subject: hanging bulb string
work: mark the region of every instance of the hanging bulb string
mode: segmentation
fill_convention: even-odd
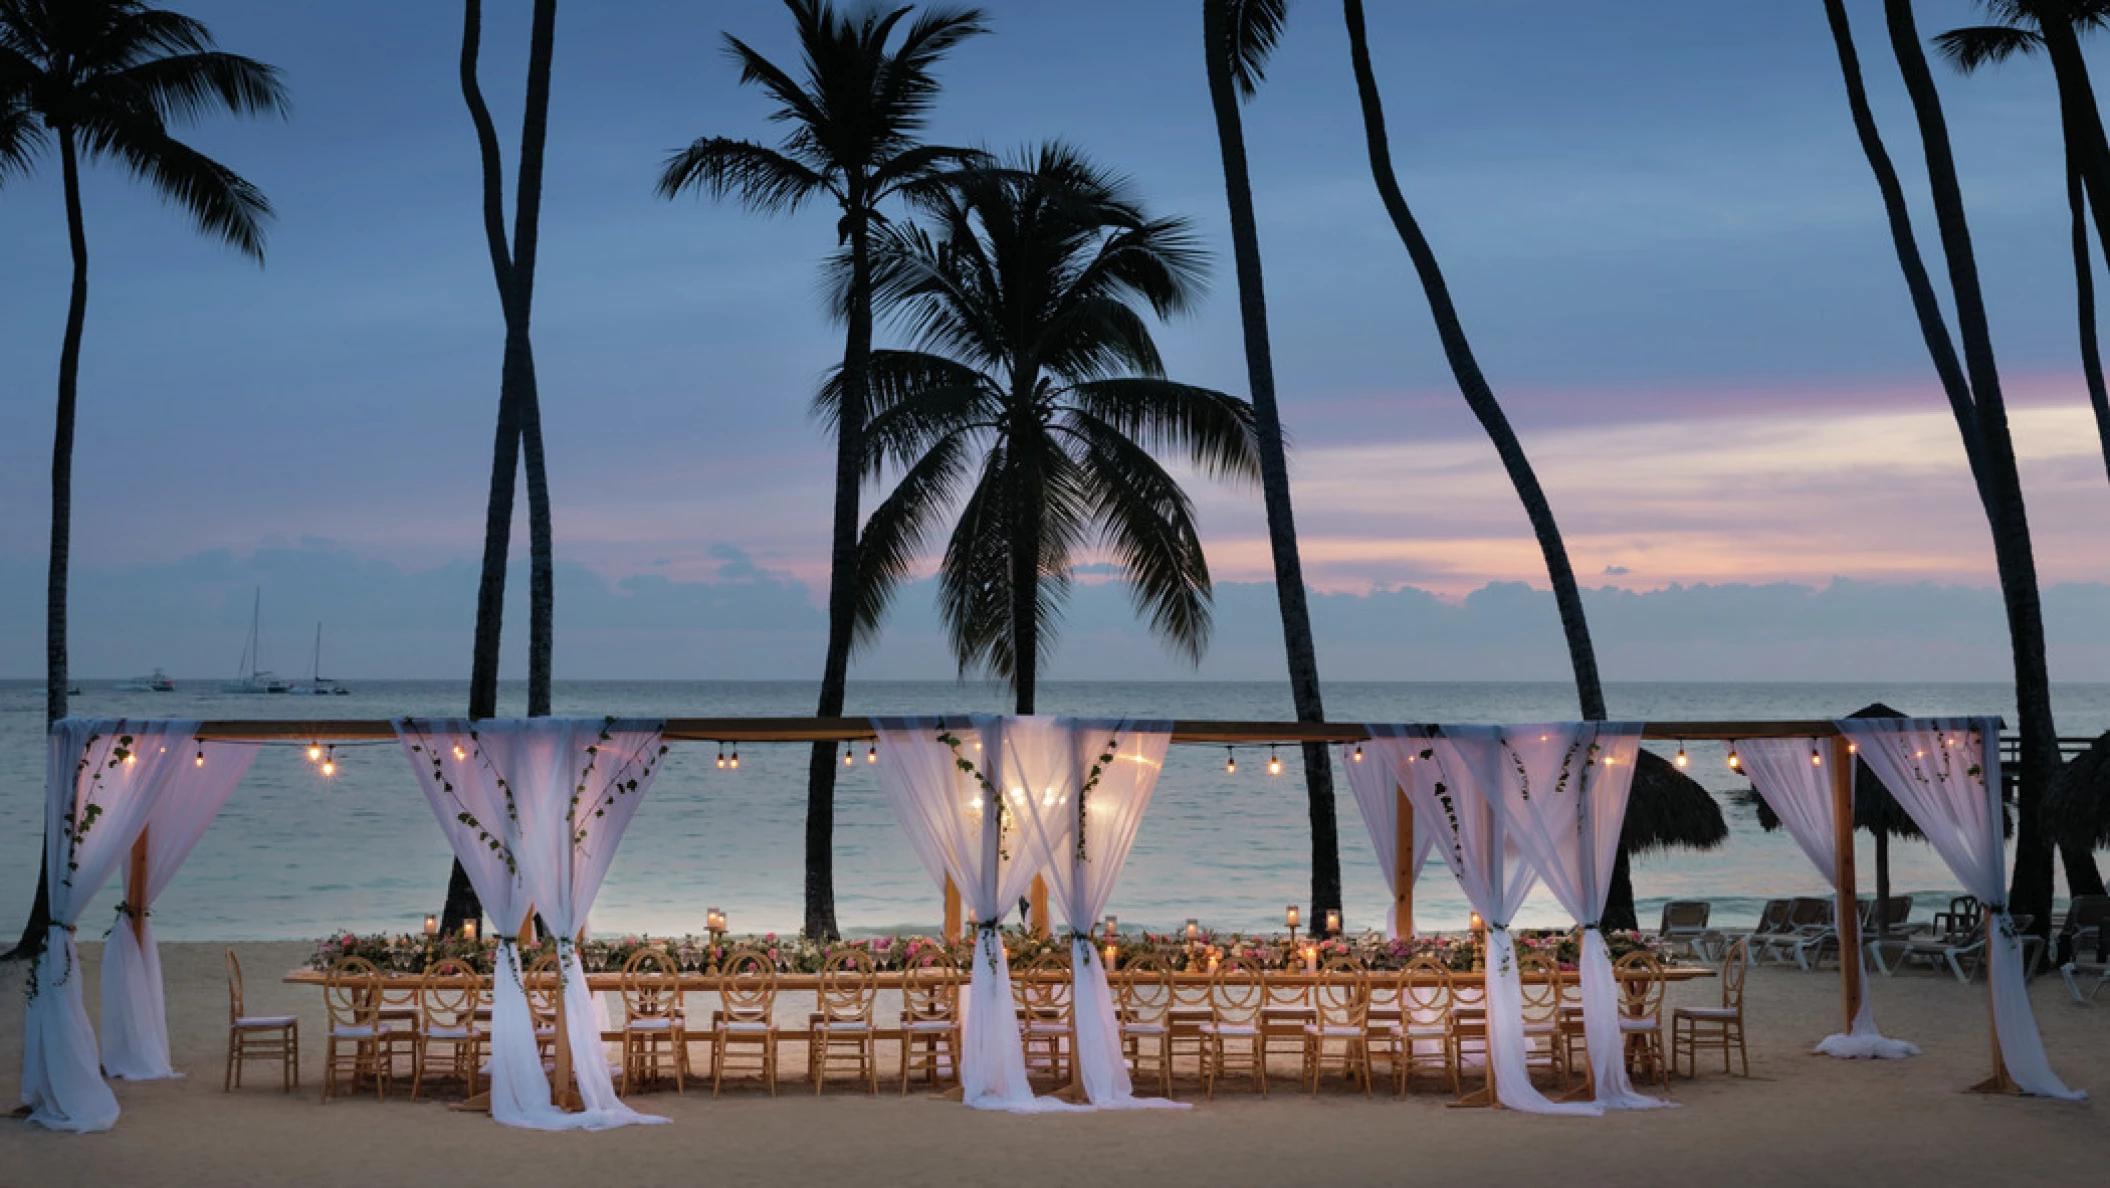
[[[1226,774],[1236,774],[1235,748],[1226,745],[1226,759],[1225,770]]]
[[[1673,761],[1676,767],[1682,769],[1687,767],[1689,761],[1683,740],[1679,740],[1679,746]]]

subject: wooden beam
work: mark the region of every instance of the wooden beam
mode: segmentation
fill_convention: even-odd
[[[2020,1094],[2020,1090],[2007,1071],[1997,1029],[1997,1020],[1994,1016],[1991,996],[1992,978],[1989,968],[1987,975],[1990,1040],[1993,1069],[1991,1077],[1971,1087],[1972,1092],[2008,1095]],[[1988,907],[1984,912],[1982,925],[1986,942],[1985,960],[1990,961],[1990,949],[1995,942],[1994,933],[1996,926],[1992,910]]]
[[[1403,790],[1395,786],[1396,811],[1395,846],[1395,919],[1399,936],[1411,938],[1414,934],[1414,880],[1413,857],[1415,846],[1414,808]]]
[[[147,921],[148,858],[149,829],[143,826],[131,851],[125,891],[129,920],[136,941],[143,946]]]
[[[1863,994],[1855,858],[1853,802],[1853,766],[1855,758],[1845,737],[1834,737],[1828,745],[1833,816],[1836,884],[1835,931],[1839,944],[1845,1032],[1850,1034],[1860,1009]]]
[[[944,887],[943,936],[948,945],[955,945],[959,942],[961,934],[961,897],[957,886],[948,874]]]
[[[1050,935],[1050,920],[1048,890],[1045,875],[1036,875],[1031,885],[1030,898],[1030,915],[1032,933],[1037,937],[1045,939]]]

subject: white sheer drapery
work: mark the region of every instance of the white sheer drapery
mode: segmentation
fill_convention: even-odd
[[[26,1004],[21,1101],[30,1108],[28,1121],[50,1129],[82,1132],[108,1130],[120,1115],[118,1104],[99,1068],[96,1037],[83,1002],[75,929],[81,913],[126,856],[146,824],[174,766],[192,762],[196,720],[64,719],[52,724],[48,736],[44,859],[48,875],[46,894],[50,922],[44,947],[32,970],[34,992]]]
[[[588,985],[573,945],[627,825],[650,784],[661,751],[659,722],[539,718],[490,720],[400,720],[395,727],[423,791],[457,857],[461,860],[497,934],[489,1066],[492,1116],[505,1125],[542,1130],[599,1129],[666,1120],[634,1112],[614,1095]],[[571,1114],[555,1104],[537,1047],[514,936],[532,911],[540,914],[557,937],[565,1018],[575,1080],[586,1110]]]
[[[1028,1081],[1006,954],[997,928],[1004,911],[1025,891],[1036,871],[1020,819],[1042,811],[1041,795],[1029,795],[1023,783],[1007,785],[995,776],[1005,771],[1006,720],[980,714],[969,719],[873,718],[882,752],[878,768],[880,787],[929,875],[942,887],[949,877],[977,922],[968,990],[960,1001],[960,1075],[965,1103],[974,1108],[1026,1113],[1072,1108],[1057,1099],[1035,1097]]]
[[[1836,832],[1831,768],[1811,762],[1811,755],[1823,755],[1816,738],[1736,740],[1740,768],[1826,882],[1837,891]],[[1863,996],[1849,1031],[1826,1036],[1815,1051],[1838,1058],[1900,1059],[1919,1054],[1919,1049],[1909,1042],[1883,1037],[1873,1019],[1863,954],[1857,950],[1852,959],[1863,962]]]
[[[102,1064],[108,1076],[135,1080],[180,1077],[171,1066],[161,966],[151,915],[139,922],[138,936],[124,906],[106,944],[101,968]],[[128,902],[135,892],[150,910],[252,764],[260,748],[252,743],[197,743],[184,741],[184,762],[166,766],[167,785],[157,798],[144,828],[147,855],[145,888],[133,889],[131,864],[120,867]]]
[[[1417,821],[1429,825],[1436,838],[1436,848],[1455,875],[1470,904],[1486,923],[1485,981],[1489,1064],[1497,1100],[1507,1108],[1536,1113],[1598,1115],[1603,1108],[1594,1103],[1558,1103],[1548,1100],[1530,1083],[1523,1030],[1521,984],[1509,922],[1538,880],[1505,828],[1492,799],[1505,778],[1502,729],[1489,726],[1430,727],[1370,724],[1371,749],[1389,763],[1418,813]]]
[[[1386,938],[1397,939],[1401,936],[1397,912],[1399,897],[1397,852],[1399,797],[1392,763],[1356,759],[1361,744],[1346,744],[1341,747],[1343,767],[1393,900],[1386,913]],[[1434,842],[1434,834],[1416,816],[1412,859],[1408,874],[1410,883],[1418,879]]]
[[[1039,800],[1040,811],[1020,818],[1033,852],[1033,865],[1046,869],[1071,939],[1075,1038],[1078,1078],[1089,1101],[1100,1109],[1187,1108],[1186,1103],[1134,1096],[1108,978],[1091,935],[1112,894],[1162,769],[1170,738],[1170,723],[1030,717],[1005,721],[1004,785],[1022,787]]]
[[[1599,923],[1612,878],[1642,731],[1639,722],[1573,722],[1503,727],[1503,745],[1510,761],[1503,764],[1503,782],[1490,788],[1510,837],[1558,902],[1583,927],[1578,959],[1586,1041],[1597,1104],[1612,1109],[1657,1109],[1672,1103],[1635,1091],[1626,1073],[1620,1017],[1620,992]]]
[[[2051,1070],[2029,1002],[2019,937],[2007,908],[1997,717],[1914,719],[1839,719],[1834,724],[1857,745],[1859,754],[1920,829],[1968,893],[1980,900],[1991,913],[1987,937],[1988,979],[1996,1035],[2002,1060],[2010,1077],[2025,1094],[2076,1100],[2086,1095],[2066,1087]]]

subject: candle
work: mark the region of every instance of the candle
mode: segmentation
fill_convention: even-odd
[[[1330,934],[1336,934],[1340,931],[1341,923],[1341,917],[1338,909],[1329,909],[1326,913],[1326,931]]]
[[[1302,948],[1302,954],[1305,972],[1309,974],[1317,972],[1317,951],[1315,946],[1307,945]]]
[[[1219,956],[1213,953],[1209,955],[1208,968],[1208,972],[1211,974],[1218,972],[1219,964]]]
[[[429,939],[437,934],[439,925],[438,917],[428,913],[423,920],[423,929],[425,934]]]
[[[1470,916],[1469,925],[1471,929],[1476,932],[1481,931],[1484,927],[1484,922],[1478,911],[1473,911]]]
[[[1199,932],[1198,920],[1190,918],[1185,922],[1185,937],[1190,944],[1198,940]]]
[[[1107,967],[1111,968],[1115,966],[1118,954],[1117,945],[1110,943],[1105,946],[1104,953],[1104,961]]]
[[[1292,904],[1287,906],[1285,916],[1286,926],[1293,930],[1299,927],[1301,917],[1298,905]]]
[[[475,941],[478,936],[478,921],[473,918],[466,921],[463,926],[463,935],[466,940]]]
[[[1118,924],[1117,919],[1114,915],[1110,915],[1105,918],[1104,929],[1104,934],[1109,941],[1116,939],[1118,934]]]

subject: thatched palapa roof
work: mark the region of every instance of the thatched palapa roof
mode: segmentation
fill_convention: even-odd
[[[2091,848],[2110,846],[2110,731],[2097,738],[2091,746],[2066,763],[2051,782],[2044,804],[2046,820],[2056,838]]]
[[[1639,752],[1620,844],[1630,854],[1673,849],[1712,850],[1721,846],[1730,834],[1719,804],[1703,786],[1682,772],[1668,759],[1647,750]]]

